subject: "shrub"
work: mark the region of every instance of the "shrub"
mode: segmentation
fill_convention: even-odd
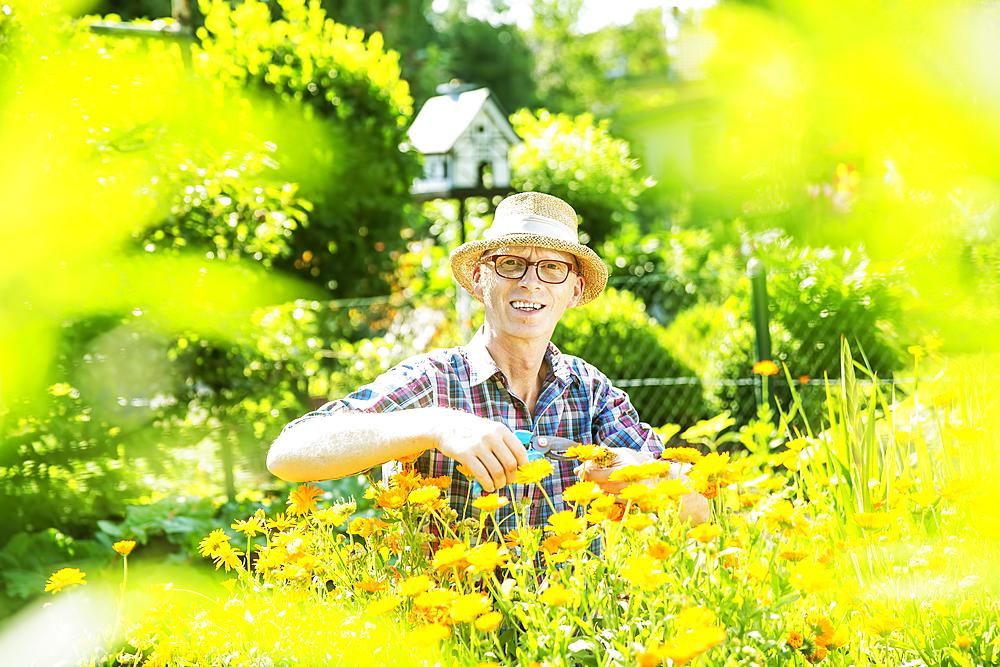
[[[705,416],[705,405],[701,396],[701,388],[692,369],[679,361],[667,343],[664,329],[647,314],[642,303],[632,295],[611,288],[598,299],[585,306],[567,310],[553,336],[553,341],[563,352],[582,358],[595,366],[615,382],[649,378],[684,378],[687,383],[663,386],[651,385],[624,386],[642,419],[653,424],[672,422],[687,424]]]
[[[571,203],[582,220],[580,228],[594,245],[598,245],[634,219],[639,195],[652,185],[652,180],[642,175],[639,161],[632,156],[629,142],[611,135],[608,120],[596,121],[589,113],[574,117],[542,110],[535,115],[525,109],[510,117],[515,129],[524,141],[511,151],[512,180],[514,187],[522,191],[535,190],[558,196]]]

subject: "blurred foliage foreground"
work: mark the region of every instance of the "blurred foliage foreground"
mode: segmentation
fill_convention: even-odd
[[[1000,661],[1000,600],[995,566],[1000,534],[991,434],[999,425],[1000,407],[983,386],[982,360],[974,360],[901,400],[887,395],[854,365],[844,348],[845,379],[828,387],[828,425],[815,435],[781,432],[766,421],[746,426],[738,436],[746,448],[738,453],[720,452],[732,422],[722,417],[700,423],[682,435],[692,446],[669,447],[660,460],[614,473],[629,484],[617,500],[588,481],[571,486],[563,497],[573,508],[553,515],[545,527],[529,527],[529,506],[515,506],[501,493],[466,499],[476,510],[475,517],[458,523],[443,494],[450,480],[405,472],[363,492],[376,511],[359,513],[356,499],[334,500],[313,484],[292,490],[284,507],[262,508],[204,536],[197,549],[229,577],[198,589],[184,578],[129,580],[129,556],[137,545],[126,537],[106,549],[121,556],[122,576],[107,567],[89,573],[71,566],[52,573],[46,588],[59,597],[21,617],[18,636],[9,631],[0,641],[80,664],[177,665],[370,664],[667,665],[700,664],[987,665]],[[711,522],[694,527],[677,521],[677,498],[693,489],[711,499]],[[553,470],[544,458],[518,470],[518,483],[536,484]],[[43,650],[27,628],[74,640]],[[519,529],[499,535],[496,520],[507,512],[519,517]],[[583,461],[601,456],[600,446],[587,445],[570,451]],[[85,622],[70,612],[81,607],[101,611]],[[688,469],[681,480],[664,476],[674,463]]]

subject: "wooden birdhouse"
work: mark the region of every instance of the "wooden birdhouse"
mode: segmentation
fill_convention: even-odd
[[[438,88],[439,95],[427,100],[417,115],[408,132],[410,144],[424,156],[424,173],[414,181],[411,191],[417,199],[458,198],[510,193],[511,174],[508,151],[520,140],[498,103],[488,88],[472,86],[468,84],[448,84]]]

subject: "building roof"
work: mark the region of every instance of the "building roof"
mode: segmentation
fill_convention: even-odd
[[[447,153],[489,101],[496,112],[491,115],[501,131],[512,144],[520,141],[487,87],[462,92],[455,92],[434,97],[428,99],[420,110],[408,131],[409,140],[415,149],[424,154],[436,154]]]

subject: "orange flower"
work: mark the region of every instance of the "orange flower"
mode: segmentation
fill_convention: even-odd
[[[366,539],[372,535],[375,527],[371,519],[362,517],[357,517],[348,525],[347,534],[356,535],[364,539]]]
[[[803,644],[803,635],[799,632],[795,631],[791,631],[788,636],[787,640],[787,644],[791,647],[795,649],[799,649]]]
[[[376,504],[383,509],[397,509],[405,505],[407,498],[407,492],[399,487],[395,487],[382,492],[377,496]]]
[[[688,536],[702,543],[708,543],[713,541],[721,535],[722,531],[721,527],[717,525],[709,523],[703,523],[693,528],[688,532]]]
[[[753,364],[752,371],[755,374],[763,376],[774,376],[778,374],[780,370],[776,363],[773,361],[768,359],[759,361]]]
[[[665,542],[655,542],[647,547],[646,554],[651,557],[658,560],[662,560],[674,554],[677,550],[675,547]]]
[[[287,502],[290,514],[299,515],[306,514],[315,510],[318,497],[323,493],[322,489],[312,484],[305,484],[299,486],[290,493]]]
[[[355,588],[362,591],[370,593],[378,592],[384,589],[386,585],[384,581],[375,580],[370,578],[365,578],[365,579],[355,582]]]

